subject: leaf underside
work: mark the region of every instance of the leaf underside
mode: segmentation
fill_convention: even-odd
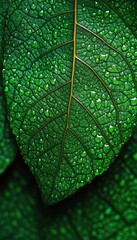
[[[107,169],[124,144],[130,136],[134,125],[137,108],[137,94],[135,84],[136,72],[135,45],[137,44],[135,26],[131,27],[136,17],[135,10],[136,5],[135,1],[119,2],[119,6],[109,1],[70,1],[45,1],[39,0],[36,5],[34,0],[29,1],[25,0],[21,1],[17,0],[10,2],[7,18],[5,37],[6,47],[4,65],[5,90],[6,92],[11,126],[16,137],[24,158],[35,175],[42,191],[44,201],[50,205],[70,195]]]

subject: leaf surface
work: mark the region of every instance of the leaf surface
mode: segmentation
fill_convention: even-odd
[[[12,135],[11,131],[7,117],[7,112],[6,99],[4,94],[3,83],[2,71],[3,63],[3,51],[4,45],[3,36],[5,21],[5,12],[8,5],[6,4],[9,2],[0,0],[0,174],[4,172],[5,170],[13,160],[16,154],[16,146],[13,135]]]
[[[137,128],[136,131],[130,142],[126,145],[121,154],[120,158],[115,161],[107,172],[93,181],[89,186],[87,186],[72,197],[54,206],[50,207],[44,209],[38,191],[37,186],[26,166],[18,159],[9,169],[6,176],[4,176],[0,182],[0,235],[1,239],[20,240],[40,240],[44,239],[49,240],[57,239],[62,240],[86,240],[105,240],[123,240],[136,240],[137,230],[137,157]]]
[[[115,161],[107,172],[93,181],[91,184],[83,189],[76,195],[65,202],[63,207],[62,203],[51,210],[49,209],[48,215],[49,221],[47,225],[46,232],[47,240],[51,240],[60,236],[59,240],[63,240],[65,239],[70,240],[72,239],[77,240],[81,239],[106,240],[123,240],[121,239],[127,240],[131,239],[136,240],[137,232],[137,127],[136,131],[133,137],[125,147],[121,153],[120,158]],[[54,216],[56,211],[56,217]]]
[[[22,1],[17,0],[10,2],[9,10],[7,18],[5,59],[4,64],[5,89],[7,97],[11,125],[25,160],[35,175],[42,191],[44,201],[51,205],[70,195],[107,169],[131,134],[135,120],[137,109],[137,93],[135,85],[136,72],[135,46],[137,42],[134,30],[131,26],[135,14],[131,17],[131,21],[126,19],[125,14],[130,18],[131,8],[121,0],[119,9],[108,1],[62,1],[58,0],[49,2],[40,0],[35,3],[35,1]],[[135,1],[133,1],[132,8],[135,9]]]

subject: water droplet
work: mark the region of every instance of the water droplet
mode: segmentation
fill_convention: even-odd
[[[32,104],[32,100],[30,99],[26,102],[31,105]]]
[[[91,46],[89,44],[86,49],[89,51],[91,48]]]
[[[118,72],[117,65],[113,64],[109,69],[109,72],[113,73],[114,72]]]
[[[32,30],[30,28],[28,31],[28,34],[32,34]]]
[[[97,39],[96,37],[93,37],[92,40],[94,43],[98,40]]]
[[[33,124],[34,121],[35,123],[36,117],[31,117],[30,120]]]
[[[100,8],[97,12],[97,15],[101,15],[101,11]]]
[[[44,87],[44,90],[48,90],[49,87],[47,83]]]
[[[55,31],[53,35],[56,40],[58,36],[58,32]]]
[[[90,108],[94,108],[95,104],[95,102],[93,101],[91,101],[90,106]]]
[[[99,160],[100,159],[103,157],[101,153],[98,155]]]
[[[19,113],[17,113],[16,116],[17,119],[20,119],[21,118],[21,114]],[[21,130],[21,129],[20,128],[20,130]]]
[[[100,56],[100,60],[105,61],[107,61],[108,55],[109,54],[101,54]]]
[[[56,79],[50,79],[50,83],[53,85],[55,85],[56,81]]]
[[[95,7],[98,7],[99,5],[99,4],[96,0],[95,2]]]
[[[96,175],[94,176],[98,176],[99,175],[99,171],[100,170],[96,169],[94,174]]]
[[[131,99],[131,105],[133,106],[137,105],[137,98],[135,97]]]
[[[81,153],[81,157],[84,157],[88,154],[84,151],[85,152]]]
[[[96,130],[95,132],[94,130],[92,133],[92,136],[96,136],[97,134]],[[92,141],[92,138],[91,139]]]
[[[32,4],[31,7],[32,10],[35,10],[36,9],[36,5],[34,4]]]
[[[41,115],[44,111],[43,107],[42,109],[39,110],[41,111],[39,111]]]
[[[113,84],[115,85],[119,85],[119,82],[115,76],[113,79]]]
[[[86,85],[84,85],[84,90],[88,91],[86,90],[88,90],[88,86]]]
[[[127,50],[127,46],[125,45],[122,46],[122,51],[126,51]]]
[[[93,149],[90,150],[91,154],[95,154],[95,150]]]
[[[105,144],[103,148],[103,150],[105,153],[109,151],[109,145]]]
[[[109,72],[106,72],[105,75],[106,78],[109,78],[110,75]]]
[[[102,104],[101,99],[97,99],[96,101],[96,105],[97,109],[100,109]]]
[[[33,109],[32,112],[33,117],[36,113]]]
[[[32,44],[33,49],[34,48],[37,48],[38,46],[37,41],[34,41]]]
[[[112,133],[114,129],[114,128],[111,124],[109,127],[109,132]]]
[[[137,65],[137,60],[136,61],[135,59],[134,64]]]
[[[42,17],[44,13],[44,11],[42,9],[39,13],[39,16]]]
[[[101,142],[103,137],[101,135],[97,135],[97,137],[95,139],[96,142],[99,143]]]
[[[99,63],[99,58],[96,58],[95,62],[98,63]]]
[[[60,70],[62,74],[63,72],[63,74],[67,72],[66,71],[65,68],[61,68]]]
[[[49,8],[48,11],[50,14],[52,12],[52,8]]]
[[[109,10],[108,10],[104,12],[104,17],[107,17],[109,14]]]
[[[50,116],[49,111],[48,109],[47,109],[44,114],[45,114],[46,117],[49,117]]]
[[[9,89],[6,85],[5,90],[6,93],[7,91],[8,93]]]

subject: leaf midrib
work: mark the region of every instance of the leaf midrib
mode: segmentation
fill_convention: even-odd
[[[54,174],[52,185],[53,186],[54,186],[56,179],[56,177],[60,168],[61,163],[63,158],[64,148],[65,141],[68,129],[69,129],[69,125],[70,113],[72,99],[73,95],[74,79],[75,68],[76,58],[76,38],[77,22],[77,0],[74,0],[74,22],[73,39],[73,53],[72,66],[72,70],[70,84],[70,93],[68,105],[67,114],[66,124],[62,139],[61,149],[60,154],[59,161],[56,170]],[[47,201],[49,200],[51,195],[52,195],[53,189],[52,187],[51,190],[48,196]]]

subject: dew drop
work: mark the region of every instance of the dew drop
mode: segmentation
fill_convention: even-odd
[[[28,31],[28,34],[32,34],[32,30],[30,28]]]
[[[89,44],[86,49],[89,51],[91,48],[91,46]]]
[[[109,14],[109,10],[108,10],[104,12],[104,17],[107,17]]]
[[[134,63],[134,65],[137,65],[137,60],[135,60]]]
[[[50,83],[53,85],[55,85],[56,81],[56,79],[50,79]]]
[[[109,72],[113,73],[114,72],[118,72],[117,65],[113,64],[109,69]]]
[[[133,106],[137,105],[137,98],[135,97],[131,99],[131,105]]]
[[[109,78],[110,75],[109,72],[106,72],[105,75],[106,78]]]
[[[101,99],[97,99],[96,101],[96,105],[97,109],[100,109],[102,104],[101,101]]]
[[[109,127],[109,131],[111,134],[114,130],[114,128],[111,124]]]
[[[34,4],[32,4],[31,7],[32,10],[35,10],[36,9],[36,5]]]
[[[48,11],[50,14],[52,12],[52,8],[49,8]]]
[[[7,91],[8,93],[9,89],[6,85],[5,90],[6,93]]]
[[[109,145],[107,144],[105,144],[103,148],[103,150],[105,153],[109,151]]]
[[[48,90],[49,87],[47,83],[44,87],[44,90]]]
[[[113,84],[115,85],[119,85],[119,82],[115,76],[113,79]]]
[[[46,117],[49,117],[50,116],[49,111],[48,109],[47,109],[44,114],[45,114]]]
[[[99,143],[102,141],[102,136],[101,135],[97,135],[97,137],[95,139],[96,142]]]
[[[30,120],[33,124],[34,121],[35,123],[36,117],[31,117]]]
[[[82,153],[81,152],[81,157],[85,157],[87,155],[85,151]]]
[[[56,40],[58,36],[58,32],[56,30],[53,35]]]
[[[127,50],[127,46],[125,45],[122,46],[122,51],[126,51]]]
[[[109,54],[101,54],[100,56],[100,60],[105,61],[107,61],[108,55]]]
[[[90,106],[90,108],[94,108],[95,104],[95,102],[93,101],[91,101]]]
[[[37,42],[38,41],[34,41],[32,44],[33,49],[34,48],[37,48],[38,47]]]
[[[42,17],[44,13],[44,11],[42,9],[39,13],[39,16]]]

